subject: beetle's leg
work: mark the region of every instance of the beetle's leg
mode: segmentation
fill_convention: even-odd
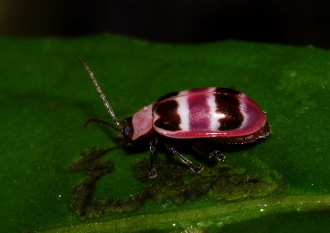
[[[226,157],[218,150],[217,149],[215,145],[209,142],[201,141],[195,141],[193,142],[192,143],[192,148],[199,154],[205,156],[210,160],[213,161],[216,157],[216,159],[225,163],[225,161]]]
[[[165,140],[165,145],[168,150],[179,157],[182,161],[184,163],[194,172],[198,174],[202,172],[204,168],[203,166],[199,165],[197,166],[195,165],[181,154],[177,151],[171,143],[167,140],[166,142]]]
[[[149,173],[149,178],[156,178],[158,174],[157,171],[155,164],[155,155],[156,147],[158,143],[158,139],[157,135],[151,138],[153,139],[150,140],[150,144],[151,160],[151,169]]]

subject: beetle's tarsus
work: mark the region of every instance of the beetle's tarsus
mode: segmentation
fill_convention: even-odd
[[[149,173],[149,179],[152,179],[157,177],[158,175],[157,169],[154,167],[152,167]]]
[[[219,152],[221,154],[218,154],[216,158],[218,159],[216,160],[223,162],[221,163],[226,163],[226,157]]]
[[[200,165],[198,166],[192,166],[190,167],[192,171],[196,173],[196,174],[200,174],[204,169],[204,166]]]
[[[199,154],[203,156],[208,158],[210,161],[214,161],[216,159],[219,161],[223,162],[221,163],[226,163],[226,158],[212,143],[203,141],[196,141],[192,143],[192,148]]]

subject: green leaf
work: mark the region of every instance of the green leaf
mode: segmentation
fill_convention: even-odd
[[[44,38],[38,39],[0,38],[0,102],[0,135],[2,154],[0,158],[0,209],[0,232],[29,232],[33,231],[74,232],[150,232],[154,231],[227,232],[278,232],[307,231],[328,232],[330,228],[327,220],[330,209],[330,175],[329,108],[330,52],[312,47],[298,47],[231,41],[194,45],[179,45],[159,44],[111,35],[102,35],[94,37],[67,39]],[[214,164],[201,159],[184,146],[180,148],[191,161],[206,166],[202,174],[194,175],[176,158],[161,148],[157,156],[157,163],[160,174],[156,179],[148,180],[149,158],[148,146],[130,149],[119,145],[117,138],[118,134],[108,127],[92,123],[84,130],[82,126],[88,118],[97,118],[112,121],[82,65],[78,61],[79,56],[83,58],[91,68],[119,119],[125,119],[166,93],[200,87],[229,87],[244,92],[258,102],[265,111],[272,129],[272,135],[267,139],[251,145],[220,146],[227,159],[227,164]]]

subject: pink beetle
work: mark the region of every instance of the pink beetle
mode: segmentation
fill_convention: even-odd
[[[93,118],[88,120],[83,127],[85,127],[91,122],[98,122],[109,126],[122,133],[124,138],[128,143],[132,143],[143,137],[150,137],[151,169],[149,173],[149,178],[155,178],[157,174],[154,158],[157,144],[160,140],[164,141],[165,147],[174,154],[178,156],[194,173],[200,173],[204,167],[200,165],[196,166],[177,151],[173,145],[173,142],[182,140],[189,141],[193,149],[200,154],[205,155],[211,160],[217,159],[224,162],[225,158],[217,148],[216,143],[226,143],[241,144],[253,142],[261,138],[266,138],[270,133],[270,128],[265,114],[254,100],[242,93],[232,89],[212,87],[206,88],[199,88],[183,91],[170,93],[158,99],[156,102],[144,107],[133,115],[133,117],[127,118],[124,125],[121,125],[114,112],[98,84],[91,70],[84,61],[80,59],[97,89],[108,111],[114,120],[116,125],[114,125],[102,120]]]

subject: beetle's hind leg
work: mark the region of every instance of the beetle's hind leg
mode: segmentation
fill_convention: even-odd
[[[206,157],[211,161],[212,161],[215,159],[216,159],[225,163],[226,158],[216,147],[213,143],[205,141],[193,141],[192,144],[192,148],[199,154]]]
[[[203,166],[199,165],[197,166],[195,165],[181,154],[179,153],[169,141],[170,140],[166,140],[165,143],[165,147],[171,152],[179,157],[182,161],[184,163],[194,172],[198,174],[202,172],[204,168]]]

